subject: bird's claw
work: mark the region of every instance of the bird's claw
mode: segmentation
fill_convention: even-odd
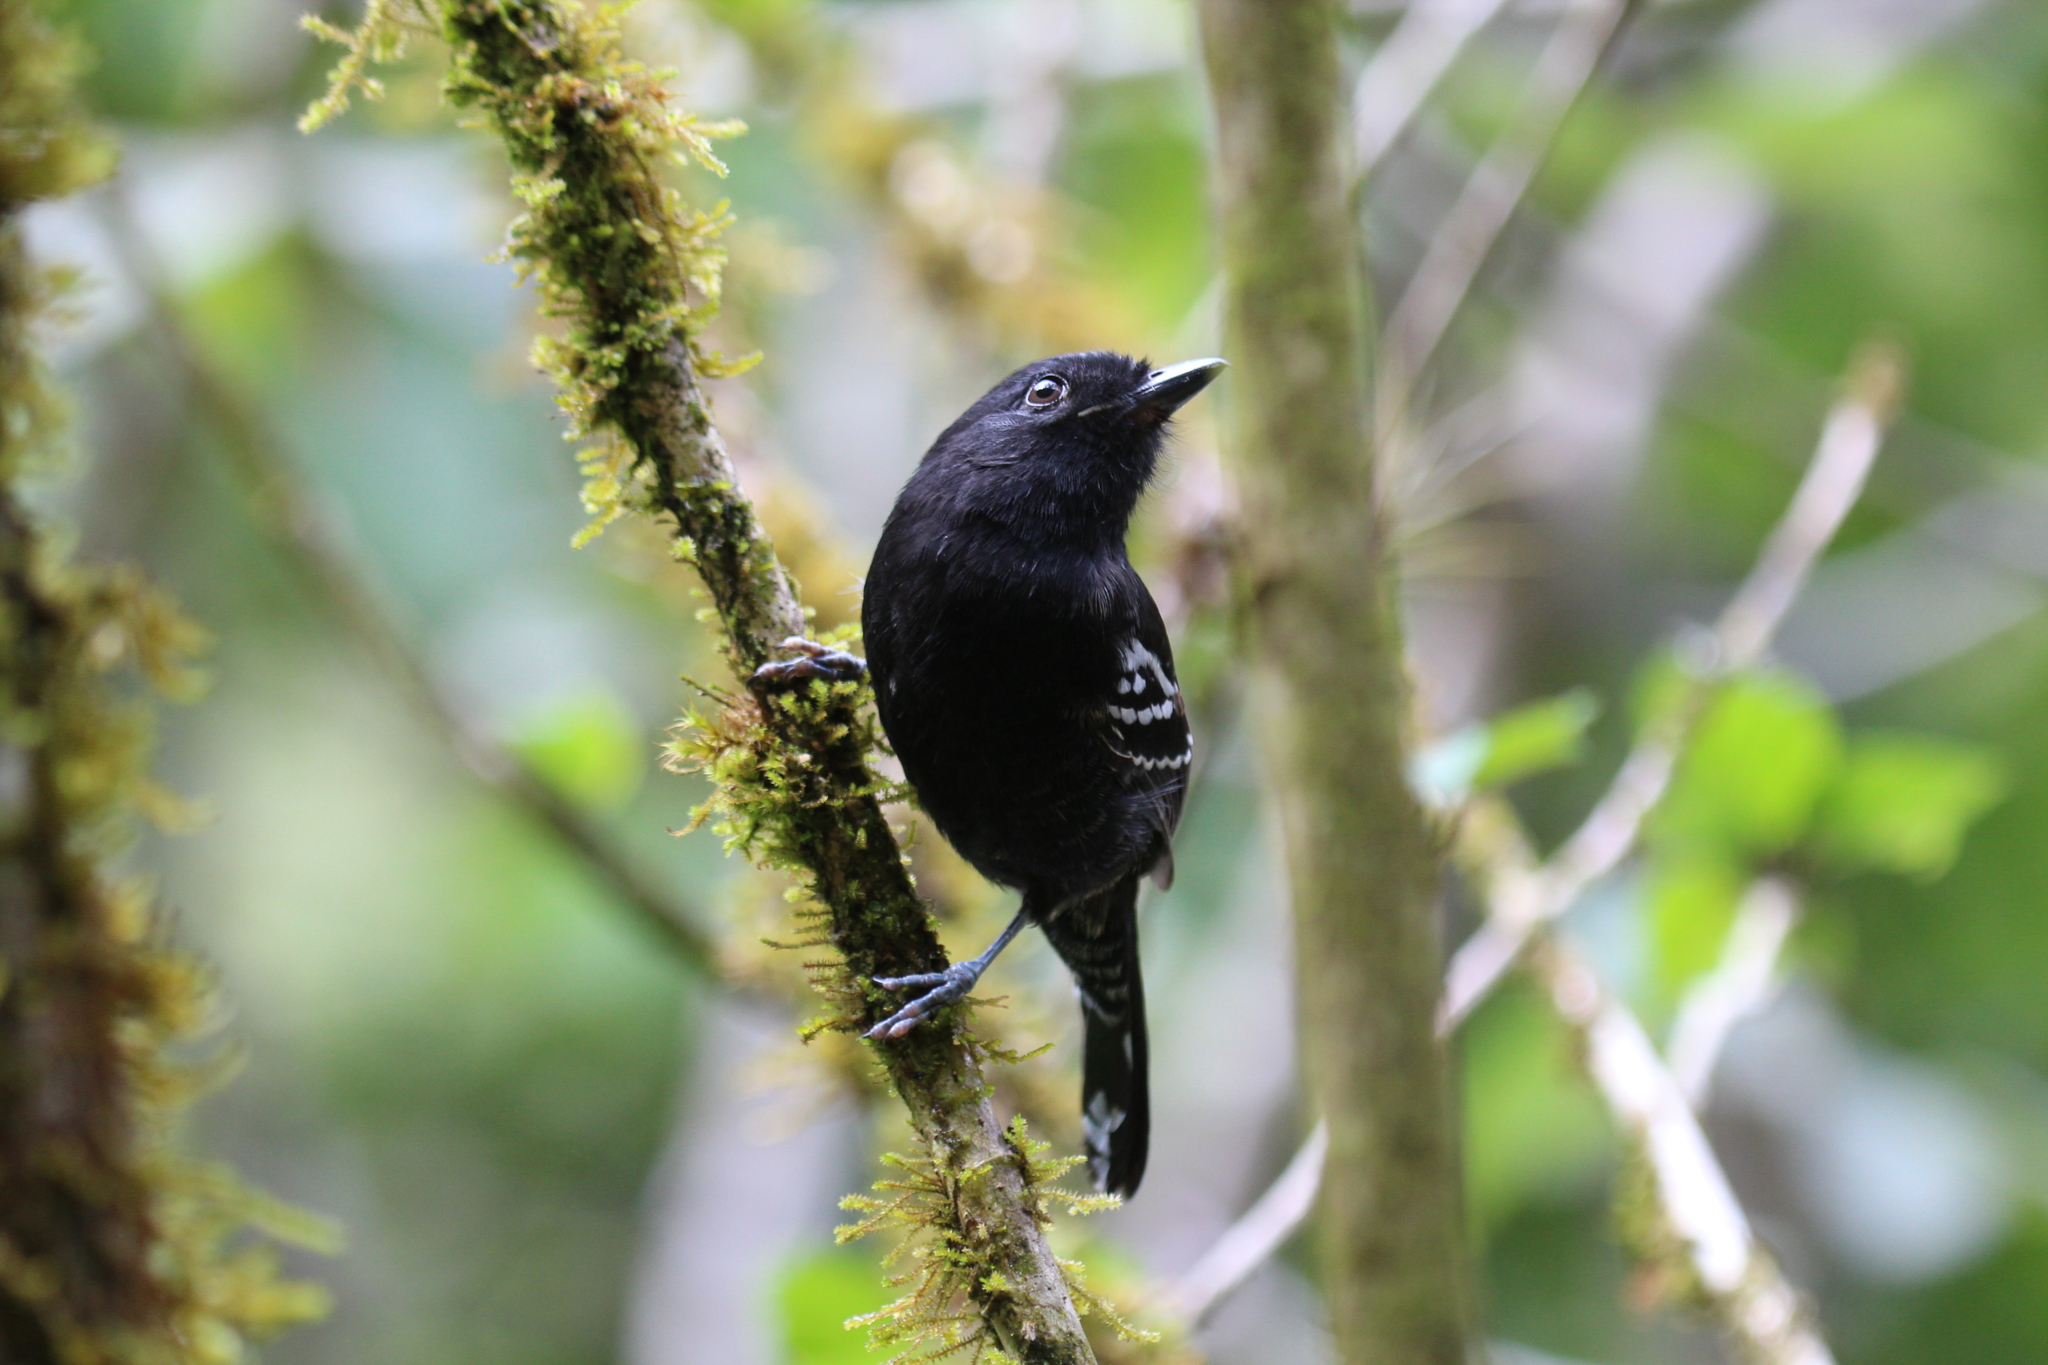
[[[764,688],[779,688],[800,684],[815,678],[829,682],[856,681],[865,674],[867,666],[865,660],[848,652],[835,649],[801,637],[791,637],[780,643],[779,648],[799,652],[797,658],[763,664],[750,676],[751,685]]]
[[[981,975],[981,967],[975,962],[950,964],[944,971],[889,978],[872,978],[873,984],[885,990],[931,988],[868,1030],[864,1036],[872,1040],[901,1038],[941,1008],[965,998]]]

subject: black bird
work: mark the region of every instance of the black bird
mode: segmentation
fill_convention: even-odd
[[[985,954],[937,973],[876,980],[881,988],[924,991],[868,1035],[898,1038],[941,1007],[960,999],[1027,921],[1039,925],[1074,977],[1085,1013],[1083,1123],[1096,1187],[1128,1196],[1144,1174],[1149,1130],[1146,1039],[1135,911],[1139,881],[1149,873],[1163,887],[1172,879],[1172,844],[1194,752],[1162,615],[1126,556],[1126,526],[1153,472],[1169,417],[1213,379],[1226,362],[1204,358],[1160,369],[1116,353],[1089,352],[1053,357],[1016,370],[975,403],[937,439],[895,502],[866,580],[862,621],[880,720],[926,813],[962,856],[990,880],[1022,891],[1020,912]]]

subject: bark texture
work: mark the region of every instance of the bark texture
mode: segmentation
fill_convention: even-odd
[[[1312,1094],[1330,1129],[1320,1215],[1320,1252],[1340,1358],[1358,1365],[1453,1365],[1466,1359],[1466,1300],[1459,1164],[1445,1051],[1433,1033],[1441,971],[1434,910],[1440,875],[1440,842],[1405,780],[1406,687],[1387,525],[1377,502],[1370,425],[1366,290],[1346,152],[1347,125],[1337,50],[1338,6],[1325,0],[1200,0],[1199,19],[1217,126],[1217,178],[1231,363],[1228,448],[1242,500],[1240,591],[1262,677],[1269,766],[1281,811],[1295,914],[1303,1047]]]

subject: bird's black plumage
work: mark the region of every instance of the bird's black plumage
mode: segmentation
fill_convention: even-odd
[[[1124,550],[1128,522],[1154,470],[1168,417],[1223,367],[1219,360],[1155,369],[1121,354],[1091,352],[1049,358],[1009,375],[941,434],[903,490],[885,526],[864,588],[863,629],[881,722],[926,813],[962,856],[990,879],[1023,892],[1018,924],[1037,923],[1075,976],[1085,1021],[1083,1117],[1097,1187],[1128,1194],[1140,1183],[1147,1151],[1146,1043],[1134,908],[1142,877],[1171,878],[1171,844],[1194,753],[1164,621]],[[965,992],[1010,934],[986,955],[940,974],[880,983],[932,989],[874,1030],[894,1037]]]

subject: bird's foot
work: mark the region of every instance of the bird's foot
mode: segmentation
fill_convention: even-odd
[[[885,990],[929,989],[868,1030],[864,1036],[872,1040],[900,1038],[941,1008],[965,998],[985,969],[985,963],[971,960],[952,964],[942,971],[891,978],[873,977],[873,983]]]
[[[764,664],[751,675],[750,683],[756,687],[779,688],[797,685],[815,678],[829,682],[856,681],[864,675],[867,667],[864,659],[842,650],[837,650],[810,640],[793,636],[781,642],[779,648],[798,652],[798,658]]]

